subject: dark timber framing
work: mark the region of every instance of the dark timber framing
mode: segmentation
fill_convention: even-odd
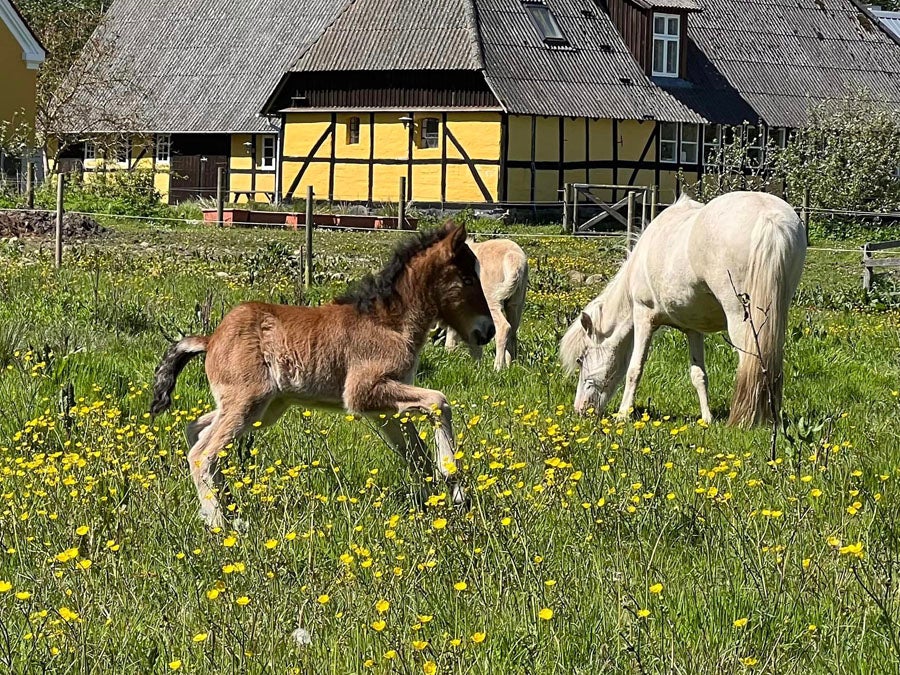
[[[370,136],[369,143],[370,147],[368,173],[368,190],[367,201],[369,205],[373,205],[373,197],[375,154],[375,113],[369,113],[369,130]]]
[[[442,206],[446,201],[447,173],[447,149],[448,117],[446,112],[443,112],[441,119],[442,130],[441,135],[441,178],[440,197]]]

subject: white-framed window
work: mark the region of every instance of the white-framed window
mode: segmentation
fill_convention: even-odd
[[[744,143],[746,150],[746,156],[748,165],[753,168],[761,166],[763,158],[763,151],[765,144],[765,137],[763,128],[757,126],[747,125],[744,128]]]
[[[783,128],[769,129],[770,138],[775,147],[780,148],[786,148],[788,137],[787,129],[782,127]]]
[[[156,163],[161,164],[169,164],[171,159],[171,152],[172,142],[170,134],[159,134],[156,136],[155,147],[155,155]]]
[[[360,117],[352,117],[348,120],[347,127],[347,145],[360,144]]]
[[[96,160],[97,156],[97,147],[94,141],[90,140],[86,140],[84,144],[84,161],[87,162]]]
[[[653,13],[653,50],[652,75],[660,77],[679,77],[680,50],[681,17],[675,14]]]
[[[699,126],[695,124],[681,124],[681,131],[680,154],[680,162],[683,164],[698,164],[699,142]]]
[[[677,163],[678,159],[678,123],[665,122],[660,123],[659,140],[659,156],[660,162],[667,163]]]
[[[703,161],[705,165],[713,165],[717,163],[718,159],[719,151],[721,147],[721,125],[715,124],[708,124],[703,127],[704,138],[703,141]]]
[[[438,118],[424,118],[421,127],[421,135],[420,148],[439,148],[439,125],[440,123]]]
[[[268,169],[275,169],[275,145],[276,141],[275,137],[267,136],[262,139],[262,152],[260,162],[261,168]]]

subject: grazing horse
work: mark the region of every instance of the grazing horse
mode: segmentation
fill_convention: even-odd
[[[783,350],[789,305],[801,277],[806,251],[805,231],[796,213],[785,201],[767,193],[735,192],[718,197],[705,206],[684,196],[649,224],[622,267],[601,294],[589,303],[561,340],[561,360],[568,371],[580,370],[574,408],[582,414],[591,405],[601,414],[627,371],[625,388],[618,415],[629,414],[654,331],[661,326],[675,327],[687,334],[691,359],[690,375],[699,397],[702,419],[711,422],[704,362],[703,335],[725,329],[738,352],[739,362],[729,424],[746,427],[770,421],[780,408],[783,379]]]
[[[480,283],[484,291],[496,330],[496,354],[494,366],[497,371],[509,366],[516,357],[518,344],[517,333],[523,313],[529,272],[527,254],[514,242],[507,239],[492,239],[481,243],[467,242],[478,259]],[[454,349],[461,340],[457,332],[448,327],[445,345],[447,349]],[[483,347],[470,343],[468,348],[474,358],[481,359]]]
[[[457,478],[450,405],[442,392],[412,385],[420,354],[431,326],[437,319],[449,325],[473,343],[486,344],[495,333],[487,302],[477,278],[477,260],[466,244],[466,229],[448,224],[434,232],[417,235],[400,246],[380,274],[368,276],[345,295],[319,308],[245,302],[229,312],[212,335],[187,337],[171,346],[156,371],[151,413],[155,415],[169,408],[176,378],[190,359],[206,351],[205,370],[217,408],[188,425],[189,467],[201,503],[200,515],[211,528],[224,525],[222,502],[228,499],[217,457],[224,447],[259,422],[263,426],[273,425],[291,404],[345,411],[373,419],[388,444],[405,455],[418,472],[430,467],[447,481],[455,504],[464,502],[465,496]],[[439,421],[435,431],[437,449],[432,463],[412,422],[401,422],[393,413],[422,412],[436,416]]]

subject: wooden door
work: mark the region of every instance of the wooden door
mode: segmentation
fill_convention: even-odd
[[[176,204],[189,199],[201,197],[215,199],[217,191],[217,176],[219,167],[224,167],[226,171],[225,186],[227,191],[228,183],[227,173],[228,163],[227,155],[205,155],[173,155],[170,167],[172,171],[169,200],[171,204]]]

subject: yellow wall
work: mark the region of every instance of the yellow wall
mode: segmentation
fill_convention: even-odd
[[[305,163],[306,168],[293,193],[294,198],[303,198],[307,185],[312,185],[317,198],[338,201],[368,201],[370,193],[373,202],[397,202],[401,177],[411,178],[411,199],[420,202],[482,202],[486,200],[473,173],[457,147],[448,139],[444,148],[443,113],[414,113],[412,128],[403,124],[400,112],[385,113],[340,113],[335,115],[334,135],[329,135],[310,159],[310,154],[318,141],[326,135],[331,125],[333,115],[326,113],[297,113],[287,115],[284,132],[283,192],[286,197]],[[493,201],[499,198],[501,119],[499,113],[449,112],[447,116],[447,130],[464,150]],[[439,142],[436,148],[421,148],[422,121],[430,116],[439,119]],[[360,117],[359,143],[348,144],[348,125],[352,117]],[[442,175],[446,175],[445,195],[442,195]],[[334,157],[333,182],[330,168],[332,153]],[[441,167],[445,155],[448,161],[445,170]]]
[[[0,95],[0,122],[23,123],[30,129],[34,124],[36,101],[36,81],[37,71],[28,69],[22,57],[22,48],[4,23],[0,20],[0,73],[2,73],[2,95]]]

